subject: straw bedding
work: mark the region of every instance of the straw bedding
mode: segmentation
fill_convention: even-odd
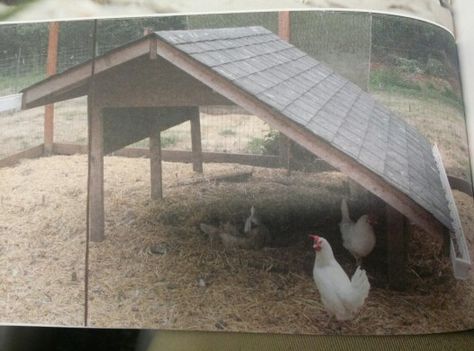
[[[350,274],[354,269],[353,259],[341,246],[337,225],[340,197],[350,195],[346,176],[335,172],[312,174],[294,173],[288,178],[283,171],[226,164],[206,164],[204,176],[194,174],[188,164],[164,163],[164,200],[155,203],[149,199],[149,160],[106,157],[105,169],[106,241],[91,244],[90,259],[89,325],[100,327],[150,327],[154,328],[320,334],[345,333],[355,334],[422,333],[472,328],[474,324],[474,283],[472,278],[463,282],[452,279],[449,260],[439,254],[440,248],[429,236],[415,228],[409,246],[409,277],[407,291],[397,292],[386,289],[385,259],[383,222],[377,229],[378,245],[366,264],[372,287],[367,303],[354,321],[327,325],[328,318],[321,304],[311,274],[314,256],[307,233],[319,233],[330,240],[338,260]],[[27,160],[15,167],[0,169],[0,296],[1,322],[79,325],[83,324],[86,156],[55,157]],[[201,222],[215,224],[225,220],[241,227],[251,205],[255,206],[275,236],[275,245],[258,251],[240,250],[224,250],[218,243],[211,246],[207,237],[198,229]],[[454,192],[471,249],[474,224],[474,206],[469,196]],[[209,182],[205,175],[230,174],[252,170],[252,177],[246,182]],[[382,208],[375,198],[366,203],[359,197],[351,202],[354,218],[373,206]]]

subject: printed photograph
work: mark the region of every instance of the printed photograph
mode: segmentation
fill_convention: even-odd
[[[0,322],[54,325],[324,335],[420,334],[470,329],[474,326],[472,257],[474,234],[474,208],[471,169],[457,50],[453,35],[445,27],[408,17],[356,11],[290,11],[167,16],[31,23],[3,24],[0,33],[0,241]]]

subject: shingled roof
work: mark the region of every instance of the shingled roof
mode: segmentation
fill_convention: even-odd
[[[452,221],[448,204],[430,143],[422,134],[353,83],[264,28],[260,27],[246,27],[205,30],[171,31],[155,32],[157,36],[211,69],[283,115],[354,159],[400,190],[432,214],[451,231]]]

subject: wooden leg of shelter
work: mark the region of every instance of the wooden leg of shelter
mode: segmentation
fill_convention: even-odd
[[[47,104],[49,105],[45,105],[45,109],[44,132],[44,155],[46,156],[50,156],[53,152],[53,146],[54,138],[53,140],[54,122],[54,104]]]
[[[285,134],[280,133],[279,136],[279,151],[281,167],[287,169],[287,176],[291,175],[291,142],[289,138],[284,135]]]
[[[193,171],[200,173],[204,172],[203,171],[203,159],[202,150],[201,135],[200,120],[199,109],[196,109],[196,113],[192,116],[190,120],[191,126],[191,131],[192,153],[193,167]]]
[[[105,230],[104,221],[104,156],[103,123],[103,117],[100,111],[96,108],[90,108],[90,121],[89,130],[90,139],[89,141],[90,145],[88,191],[88,216],[89,236],[91,241],[99,242],[105,239],[104,230]]]
[[[151,129],[150,140],[150,165],[151,197],[153,200],[157,200],[162,199],[163,195],[162,186],[162,157],[161,138],[161,134],[159,125],[158,121],[155,121]]]
[[[450,253],[451,238],[450,235],[449,231],[445,230],[442,234],[442,239],[443,237],[442,244],[441,253],[444,255],[449,257]]]
[[[405,217],[396,210],[387,204],[386,206],[387,234],[387,252],[388,274],[389,285],[391,289],[400,290],[404,290],[406,286],[407,246],[409,237],[409,224]]]

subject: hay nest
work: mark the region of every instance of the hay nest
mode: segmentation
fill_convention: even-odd
[[[424,232],[415,229],[409,248],[409,278],[407,290],[403,292],[390,291],[385,287],[383,226],[377,229],[378,244],[366,267],[373,287],[366,304],[355,320],[336,326],[326,327],[327,317],[312,279],[311,273],[314,256],[306,234],[316,232],[326,236],[333,246],[337,259],[350,274],[353,270],[353,258],[341,247],[338,229],[340,197],[349,195],[346,176],[333,172],[311,174],[295,173],[289,178],[284,175],[285,171],[223,164],[206,164],[204,176],[193,174],[190,165],[164,163],[164,199],[160,203],[149,200],[149,160],[108,157],[105,164],[106,241],[91,244],[89,317],[91,325],[99,327],[143,327],[167,329],[214,330],[289,333],[328,334],[334,333],[373,334],[427,333],[470,328],[474,325],[473,297],[474,285],[472,277],[467,281],[454,281],[448,260]],[[83,310],[83,255],[85,214],[86,158],[82,156],[56,157],[26,161],[14,168],[0,170],[0,193],[5,194],[0,215],[0,238],[4,244],[1,251],[2,295],[10,298],[0,305],[3,322],[81,325]],[[259,250],[225,250],[219,245],[211,246],[208,239],[198,228],[200,222],[216,223],[224,220],[242,226],[251,205],[256,206],[265,222],[280,239],[276,245]],[[472,199],[460,193],[454,192],[470,247],[474,225]],[[228,174],[253,171],[251,179],[241,183],[214,182],[206,178],[206,174]],[[364,212],[365,203],[357,199],[352,202],[354,218]],[[177,185],[192,179],[199,180],[188,185]],[[41,299],[46,293],[51,299]]]

